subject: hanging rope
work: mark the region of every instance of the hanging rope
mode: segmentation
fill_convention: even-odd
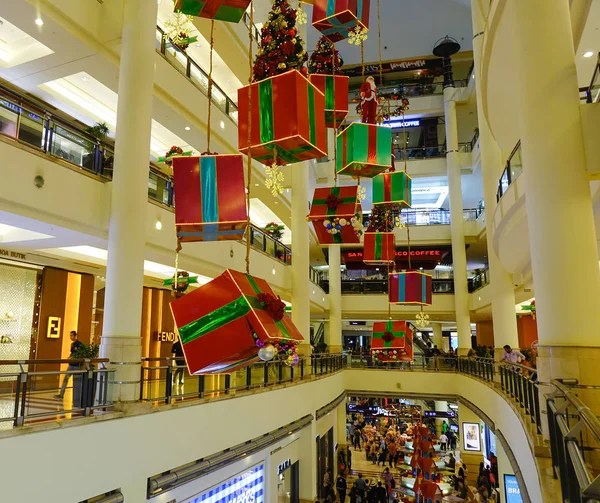
[[[377,3],[378,25],[378,40],[379,62],[379,76],[380,78],[379,85],[383,87],[383,70],[382,61],[381,38],[381,27],[380,4],[380,0],[378,0]]]
[[[250,224],[250,191],[252,175],[251,142],[252,136],[252,93],[253,71],[252,59],[253,53],[253,32],[254,24],[253,1],[251,1],[249,6],[250,12],[250,18],[248,31],[249,37],[248,59],[249,65],[248,105],[248,134],[247,165],[248,173],[246,191],[247,220],[246,229],[246,255],[245,259],[246,269],[246,273],[250,275],[250,243],[251,239],[250,234],[251,229]]]
[[[364,54],[364,41],[361,40],[361,58],[362,74],[362,78],[364,82],[365,73]]]
[[[337,133],[338,129],[337,124],[337,119],[334,113],[334,129],[333,127],[334,133],[334,153],[333,162],[334,180],[334,184],[337,188],[338,183],[337,170],[336,171],[337,151]],[[332,43],[332,72],[333,76],[335,77],[336,55],[335,43]],[[335,94],[335,79],[334,77],[334,92]]]
[[[208,101],[207,124],[207,152],[209,156],[211,153],[210,145],[211,141],[211,118],[212,98],[213,78],[212,80],[213,64],[214,40],[214,27],[215,23],[214,19],[211,20],[210,41],[209,67],[208,82]]]

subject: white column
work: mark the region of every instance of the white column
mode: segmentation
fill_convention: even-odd
[[[454,292],[459,354],[466,354],[471,347],[470,315],[468,304],[468,290],[463,212],[461,169],[458,148],[458,128],[456,112],[456,88],[448,87],[444,89],[445,122],[447,153],[446,158],[450,208],[452,249],[454,280]]]
[[[326,341],[329,347],[329,351],[333,353],[338,353],[342,351],[342,329],[341,268],[341,246],[337,245],[330,245],[329,250],[329,340]]]
[[[587,173],[580,110],[577,76],[568,2],[560,0],[509,0],[514,17],[512,21],[515,52],[512,73],[518,82],[515,87],[518,100],[514,109],[518,111],[526,194],[526,203],[540,347],[549,346],[600,346],[597,329],[600,324],[600,311],[597,307],[597,300],[600,296],[600,278],[593,210]],[[551,357],[560,357],[556,351]]]
[[[441,350],[443,349],[443,345],[442,324],[440,323],[432,323],[433,335],[432,340],[433,338],[433,344],[439,346],[437,347]]]
[[[301,503],[314,503],[317,497],[317,449],[316,436],[317,434],[316,421],[313,421],[310,425],[301,430],[299,441],[300,448],[299,449],[300,474],[299,479],[299,497]]]
[[[446,401],[440,401],[436,400],[435,403],[435,411],[438,412],[447,412],[448,410],[448,402]],[[439,437],[440,434],[441,436],[442,430],[442,425],[445,420],[447,423],[447,419],[440,418],[436,418],[436,429]]]
[[[116,364],[114,400],[124,402],[138,399],[141,355],[141,331],[142,297],[144,273],[144,253],[146,233],[147,192],[154,75],[154,49],[157,11],[157,2],[143,0],[126,0],[124,4],[123,25],[119,76],[118,101],[114,172],[109,230],[106,292],[103,334],[101,344],[101,354]]]
[[[494,335],[494,346],[498,349],[495,353],[498,360],[504,352],[500,349],[507,344],[514,348],[518,347],[518,335],[516,319],[514,287],[511,275],[504,269],[495,252],[493,245],[493,216],[497,205],[496,194],[499,175],[502,170],[502,157],[500,149],[493,136],[488,123],[483,104],[482,90],[480,86],[481,78],[481,55],[484,36],[485,24],[479,0],[472,0],[473,31],[475,35],[473,40],[474,62],[474,71],[476,82],[476,88],[481,164],[484,193],[488,259],[490,274],[490,287],[493,293],[492,298],[492,311]]]
[[[305,356],[310,356],[310,301],[311,295],[309,275],[309,225],[306,219],[309,209],[308,203],[309,199],[308,191],[309,181],[309,167],[307,162],[295,164],[291,167],[292,193],[292,204],[291,213],[292,219],[291,228],[293,245],[292,246],[292,263],[291,267],[292,289],[292,320],[304,338],[304,343],[300,345],[298,349],[299,353]],[[305,372],[310,370],[307,365]]]

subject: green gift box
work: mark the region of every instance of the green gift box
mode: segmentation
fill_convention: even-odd
[[[410,208],[412,201],[411,191],[412,181],[406,172],[401,171],[379,174],[373,178],[372,193],[372,199],[373,205],[386,205],[390,206]]]
[[[337,136],[337,146],[336,173],[341,174],[371,178],[391,168],[392,164],[391,148],[392,144],[392,129],[387,127],[355,122]]]

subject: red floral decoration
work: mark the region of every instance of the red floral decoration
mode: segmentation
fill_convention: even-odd
[[[328,207],[328,209],[332,210],[336,210],[339,205],[343,202],[340,198],[335,195],[331,193],[327,196],[326,201],[326,203]]]
[[[263,308],[275,321],[279,321],[284,318],[285,312],[285,304],[280,298],[268,293],[260,293],[257,297]]]
[[[388,331],[385,331],[383,336],[382,339],[383,341],[387,343],[392,341],[394,338],[393,333]]]

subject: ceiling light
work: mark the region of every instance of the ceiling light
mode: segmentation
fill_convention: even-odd
[[[259,186],[259,183],[256,183],[254,184],[256,188],[257,187]]]
[[[85,75],[83,75],[79,78],[83,81],[86,82],[90,80],[89,76]]]
[[[35,19],[35,24],[38,26],[42,26],[44,23],[42,19],[38,17],[38,18]]]
[[[191,129],[191,127],[187,126],[184,128],[186,131],[190,131]]]
[[[275,275],[276,273],[276,271],[274,267],[272,270],[272,274]]]
[[[201,43],[197,43],[196,42],[195,47],[200,48],[201,47]]]
[[[590,51],[588,51],[583,54],[584,59],[585,58],[589,58],[593,56],[594,54],[594,52]]]
[[[225,124],[224,121],[220,121],[220,125],[221,129],[224,129],[225,128]]]
[[[274,204],[278,204],[278,201],[275,201]]]
[[[159,220],[157,220],[155,224],[155,227],[157,231],[161,231],[162,229],[162,222]]]

